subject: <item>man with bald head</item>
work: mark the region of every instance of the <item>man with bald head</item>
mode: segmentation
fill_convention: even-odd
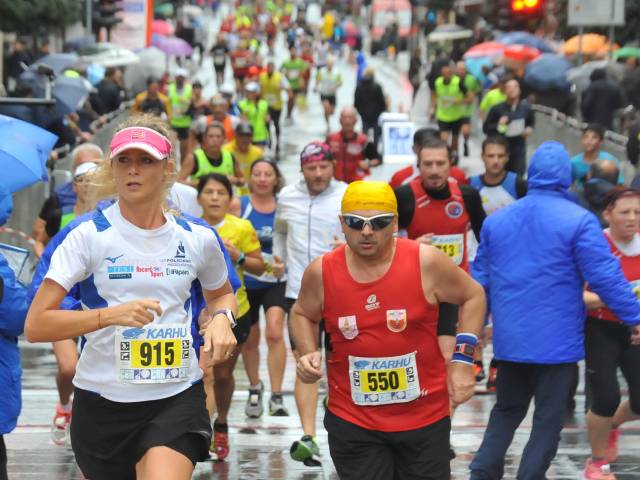
[[[619,177],[619,169],[615,160],[600,160],[592,164],[585,180],[583,189],[578,189],[576,192],[580,205],[595,214],[603,228],[606,228],[608,225],[602,214],[605,207],[605,202],[604,198],[609,191],[617,184]]]
[[[342,109],[340,115],[341,130],[328,135],[326,140],[336,160],[334,175],[336,179],[347,183],[363,179],[370,174],[370,168],[380,165],[381,161],[377,149],[367,135],[355,131],[358,115],[356,109],[349,106]]]

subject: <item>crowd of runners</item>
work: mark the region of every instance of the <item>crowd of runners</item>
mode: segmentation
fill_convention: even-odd
[[[330,129],[343,79],[334,62],[342,55],[368,89],[373,72],[363,66],[362,37],[346,38],[337,13],[327,11],[322,28],[314,31],[288,3],[259,1],[257,9],[243,4],[223,24],[211,51],[219,94],[204,99],[203,86],[181,67],[168,82],[151,77],[136,99],[129,118],[117,128],[106,151],[90,143],[73,150],[72,179],[44,203],[34,226],[40,262],[27,296],[4,269],[3,340],[19,336],[21,318],[29,342],[54,342],[59,397],[52,423],[52,439],[59,444],[70,442],[82,473],[87,479],[190,478],[196,463],[212,457],[223,462],[234,447],[227,422],[235,389],[234,370],[240,356],[249,381],[245,411],[247,418],[291,415],[283,400],[283,382],[289,348],[296,359],[295,399],[302,435],[290,448],[290,457],[309,466],[321,465],[321,452],[316,436],[318,403],[324,402],[330,455],[340,479],[449,479],[454,452],[449,442],[453,412],[479,389],[497,394],[487,430],[470,468],[472,479],[502,479],[507,448],[534,398],[533,428],[517,474],[523,480],[542,480],[555,455],[566,411],[572,407],[579,362],[586,358],[588,438],[592,452],[585,465],[584,479],[613,480],[622,424],[640,418],[640,190],[625,186],[618,160],[602,150],[603,126],[588,124],[581,139],[584,151],[572,158],[561,144],[546,141],[527,159],[526,140],[536,125],[516,78],[507,74],[485,87],[460,64],[444,63],[430,83],[433,126],[417,129],[412,140],[415,162],[383,182],[366,179],[382,159],[377,122],[364,121],[371,105],[341,105],[338,132]],[[280,169],[283,127],[294,123],[295,110],[319,100],[328,132],[298,151],[300,179],[286,185]],[[477,106],[484,120],[481,153],[485,173],[467,178],[464,168]],[[261,378],[260,337],[266,339],[268,378]],[[288,59],[279,65],[272,56],[279,40],[286,44]],[[628,398],[621,397],[618,369],[628,383]],[[326,376],[327,393],[321,400],[318,381]],[[235,82],[224,83],[228,66]],[[493,359],[485,351],[493,339]],[[14,356],[15,342],[4,348]]]

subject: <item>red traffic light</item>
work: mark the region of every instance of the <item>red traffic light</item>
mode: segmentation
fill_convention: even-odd
[[[512,0],[511,5],[512,11],[517,12],[523,12],[535,10],[540,6],[542,0]]]

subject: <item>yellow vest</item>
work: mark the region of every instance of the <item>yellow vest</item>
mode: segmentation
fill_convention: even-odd
[[[283,106],[281,92],[281,86],[282,78],[280,72],[275,72],[270,76],[265,72],[261,73],[259,78],[262,96],[267,102],[270,107],[276,110],[282,110]]]
[[[186,115],[192,96],[192,89],[191,84],[187,83],[183,84],[183,89],[179,94],[175,83],[171,83],[169,86],[168,95],[171,109],[170,116],[170,123],[172,127],[181,128],[186,128],[190,127],[192,119],[190,116]]]

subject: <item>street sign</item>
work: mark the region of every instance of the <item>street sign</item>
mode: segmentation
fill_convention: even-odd
[[[617,26],[624,25],[625,21],[625,0],[569,0],[568,5],[568,26]]]

